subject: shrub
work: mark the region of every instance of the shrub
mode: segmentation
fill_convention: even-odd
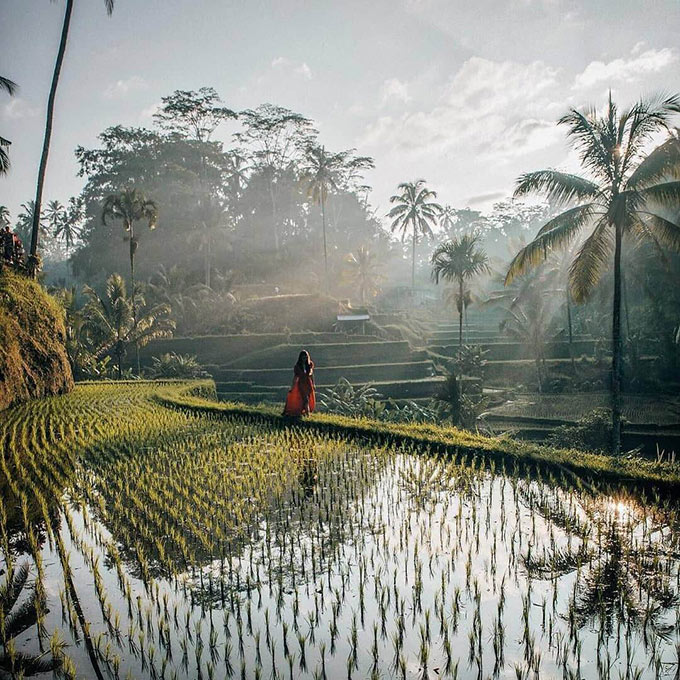
[[[152,365],[149,371],[149,376],[153,378],[204,378],[210,376],[203,368],[194,355],[184,355],[170,352],[157,357],[152,357]]]
[[[612,436],[611,410],[607,408],[596,408],[576,421],[575,424],[557,426],[547,439],[547,443],[556,447],[567,448],[598,452],[608,452],[611,446]]]

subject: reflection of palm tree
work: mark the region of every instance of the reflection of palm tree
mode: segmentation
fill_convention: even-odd
[[[434,252],[431,259],[433,280],[438,284],[440,280],[458,283],[458,299],[457,306],[459,314],[459,345],[462,346],[462,338],[463,316],[465,297],[464,289],[465,283],[474,277],[489,271],[488,259],[485,252],[480,246],[480,240],[478,236],[470,234],[464,234],[440,245]]]
[[[392,221],[391,228],[392,232],[399,229],[402,233],[402,242],[410,228],[412,239],[412,294],[415,294],[415,253],[417,241],[420,235],[427,236],[432,236],[432,226],[436,221],[442,210],[441,206],[432,200],[436,198],[436,192],[428,189],[425,184],[425,180],[420,179],[413,182],[400,183],[398,187],[399,193],[391,196],[390,202],[396,205],[389,211],[388,216]]]
[[[376,255],[365,246],[360,246],[355,253],[351,253],[346,256],[345,261],[347,265],[346,276],[351,282],[358,285],[361,303],[366,305],[367,297],[374,295],[379,291],[378,285],[382,277],[379,271],[380,266],[376,259]]]
[[[667,639],[674,627],[664,621],[666,615],[675,611],[680,601],[678,594],[670,585],[669,573],[658,562],[659,554],[654,546],[639,547],[631,544],[632,526],[619,526],[618,519],[610,520],[602,541],[595,550],[587,543],[592,534],[592,523],[600,522],[602,518],[601,502],[592,507],[584,506],[588,520],[584,521],[562,508],[559,502],[545,502],[536,491],[527,491],[524,496],[532,509],[540,514],[547,521],[558,526],[572,536],[577,537],[582,541],[578,549],[562,549],[554,546],[542,556],[529,553],[524,556],[524,565],[531,577],[553,579],[576,572],[576,582],[569,604],[569,618],[579,628],[599,621],[603,630],[611,634],[615,623],[629,623],[644,630],[649,626],[656,636]]]
[[[670,248],[680,249],[680,225],[663,211],[676,206],[680,195],[680,182],[675,179],[680,168],[680,143],[673,137],[645,157],[645,147],[655,134],[667,129],[672,116],[680,111],[680,99],[677,95],[655,100],[642,101],[620,115],[610,96],[607,109],[601,117],[592,109],[582,112],[573,109],[558,122],[568,127],[568,135],[579,154],[583,167],[593,179],[550,170],[527,173],[519,178],[515,196],[521,196],[534,192],[546,193],[549,200],[563,204],[579,202],[550,220],[540,229],[535,239],[517,254],[508,269],[506,283],[547,258],[552,251],[568,245],[586,227],[592,228],[590,235],[585,239],[570,267],[569,283],[575,302],[583,302],[597,285],[613,251],[614,255],[614,281],[612,325],[612,453],[619,453],[621,436],[621,382],[622,340],[621,334],[622,242],[624,234],[646,238]]]
[[[36,656],[17,651],[13,640],[38,622],[39,614],[45,607],[45,599],[35,587],[30,596],[17,606],[18,601],[26,585],[29,573],[28,562],[16,569],[10,568],[0,589],[0,603],[3,624],[0,628],[0,644],[2,648],[0,655],[0,667],[3,677],[26,677],[58,670],[62,665],[62,659],[56,656],[46,657],[44,655]]]
[[[66,0],[66,4],[59,46],[48,99],[47,111],[43,144],[37,182],[36,194],[34,203],[36,207],[33,218],[31,240],[29,268],[34,276],[38,266],[37,255],[41,218],[41,204],[52,130],[56,95],[68,38],[74,0]],[[111,15],[113,11],[115,0],[104,0],[107,13]]]

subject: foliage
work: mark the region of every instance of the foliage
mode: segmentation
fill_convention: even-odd
[[[551,432],[548,438],[548,443],[556,447],[578,449],[586,451],[605,452],[609,450],[612,433],[611,410],[606,408],[596,408],[586,415],[582,417],[573,425],[560,425]]]
[[[362,245],[354,252],[348,254],[345,258],[345,268],[343,273],[345,280],[358,288],[360,301],[363,305],[380,291],[379,284],[384,277],[381,272],[381,266],[377,259],[376,254],[370,250],[367,246]]]
[[[14,640],[31,627],[38,624],[44,614],[46,607],[46,596],[41,582],[35,585],[26,599],[19,603],[21,596],[26,587],[29,574],[29,563],[25,562],[17,568],[10,567],[4,577],[4,583],[0,584],[0,645],[3,649],[0,653],[0,671],[4,677],[27,677],[52,672],[57,672],[62,668],[63,660],[61,653],[62,645],[56,645],[52,655],[46,658],[44,654],[36,655],[18,651]]]
[[[572,296],[577,303],[583,302],[591,295],[609,264],[610,254],[614,252],[614,277],[612,318],[612,453],[618,453],[620,448],[622,359],[621,312],[622,300],[621,262],[624,236],[641,240],[650,240],[660,247],[680,251],[680,224],[672,211],[676,210],[680,196],[680,140],[672,135],[648,155],[645,150],[656,134],[669,130],[669,124],[675,114],[680,113],[680,95],[662,96],[640,101],[627,111],[619,112],[610,94],[607,109],[601,117],[593,108],[583,111],[572,109],[558,121],[564,125],[588,177],[547,170],[528,173],[519,178],[514,195],[521,196],[534,192],[544,193],[552,201],[564,207],[576,204],[550,220],[542,227],[533,241],[519,251],[511,263],[506,276],[506,283],[547,258],[553,250],[568,246],[586,228],[591,229],[570,266],[569,283]]]
[[[141,296],[135,296],[140,311],[136,320],[133,314],[132,298],[128,297],[124,280],[117,274],[112,274],[107,281],[105,295],[101,297],[92,287],[84,286],[84,292],[88,300],[83,312],[84,322],[94,354],[100,361],[109,355],[115,361],[119,379],[123,372],[123,360],[129,348],[133,346],[143,347],[151,340],[170,336],[176,324],[169,318],[170,309],[167,305],[161,304],[146,308],[144,300]]]
[[[6,149],[11,145],[10,141],[1,136],[0,137],[0,176],[6,174],[9,170],[11,164],[8,153]],[[0,75],[0,91],[4,91],[11,96],[13,96],[18,88],[17,84],[8,78]]]
[[[393,232],[397,230],[402,232],[402,242],[406,237],[409,230],[411,230],[412,246],[412,279],[411,283],[412,291],[415,292],[415,258],[416,244],[420,236],[429,237],[433,235],[432,229],[442,210],[441,206],[432,199],[436,199],[436,193],[426,187],[425,180],[412,181],[398,184],[399,193],[390,197],[390,203],[395,205],[386,215],[391,221],[390,227]]]
[[[487,255],[480,245],[480,237],[475,234],[464,234],[442,244],[436,248],[431,257],[433,281],[437,284],[442,280],[455,283],[459,286],[455,300],[459,316],[459,345],[462,346],[463,324],[463,313],[471,299],[464,289],[465,283],[475,277],[490,271]]]
[[[356,418],[370,418],[386,422],[424,422],[433,420],[436,416],[436,412],[413,401],[407,401],[400,405],[392,400],[388,400],[370,384],[356,386],[351,384],[346,378],[340,378],[334,386],[323,390],[319,390],[318,399],[318,407],[325,412]]]
[[[179,379],[208,378],[208,374],[199,363],[194,355],[184,354],[179,354],[171,352],[157,357],[152,357],[152,363],[149,373],[149,377],[156,379],[161,378],[175,378]]]

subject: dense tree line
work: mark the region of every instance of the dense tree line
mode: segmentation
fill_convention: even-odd
[[[158,230],[136,232],[140,253],[136,263],[140,278],[147,278],[161,266],[181,268],[191,280],[210,286],[213,274],[236,270],[242,282],[295,280],[299,267],[312,265],[302,278],[320,283],[324,274],[324,229],[328,266],[336,280],[343,258],[360,245],[385,238],[366,200],[367,189],[361,173],[372,166],[372,160],[349,150],[331,153],[319,144],[317,132],[309,118],[270,103],[236,114],[224,106],[213,88],[203,88],[197,92],[178,91],[165,98],[151,129],[114,126],[102,132],[98,148],[75,150],[81,173],[86,181],[82,194],[85,218],[80,245],[72,259],[74,272],[87,281],[127,267],[128,252],[118,225],[102,222],[102,207],[107,197],[133,187],[158,206]],[[234,134],[232,148],[213,138],[219,125],[237,119],[238,130]]]

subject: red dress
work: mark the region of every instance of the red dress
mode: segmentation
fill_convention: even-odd
[[[315,394],[313,374],[313,362],[310,362],[308,373],[302,368],[297,365],[294,368],[294,379],[293,384],[287,395],[284,411],[284,415],[291,416],[298,416],[310,413],[315,409]]]

